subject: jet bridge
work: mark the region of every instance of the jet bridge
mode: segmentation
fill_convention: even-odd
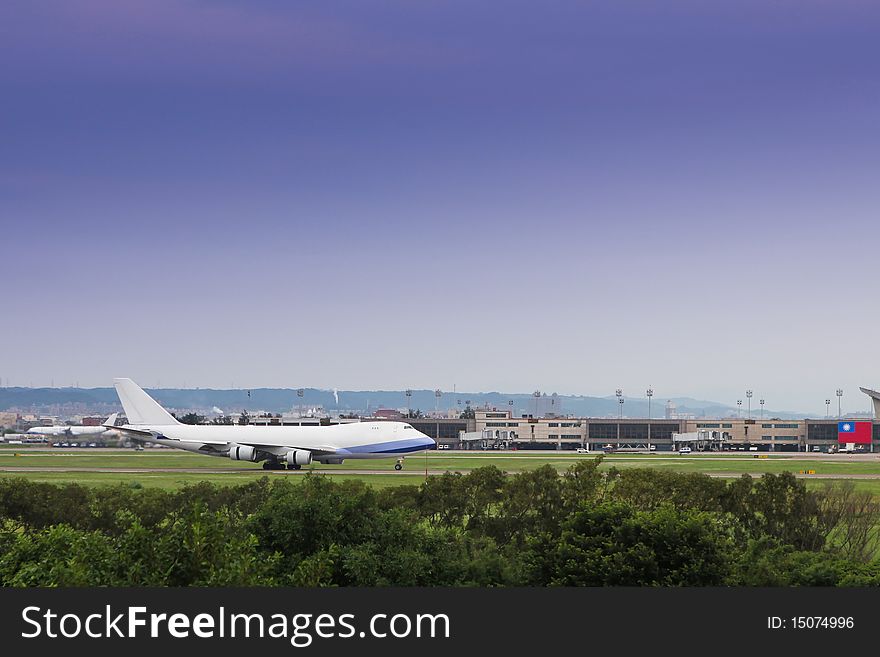
[[[701,429],[693,432],[673,433],[672,437],[674,450],[677,451],[682,447],[686,446],[696,451],[720,451],[725,443],[730,439],[729,433],[721,431]]]

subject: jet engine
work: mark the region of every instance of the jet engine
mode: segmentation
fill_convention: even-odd
[[[311,463],[312,459],[312,453],[307,450],[293,450],[286,453],[286,461],[288,465],[297,466],[307,465]]]
[[[234,444],[230,444],[228,455],[231,460],[249,461],[256,462],[258,459],[257,449],[251,446],[246,446]]]

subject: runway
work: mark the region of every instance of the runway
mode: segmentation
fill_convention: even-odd
[[[633,453],[604,453],[598,450],[587,454],[578,454],[571,451],[541,450],[499,451],[431,450],[430,459],[439,459],[463,457],[477,459],[511,459],[578,460],[602,456],[604,461],[637,461],[656,462],[660,461],[711,460],[747,461],[758,460],[784,460],[823,461],[831,463],[880,461],[880,453],[832,454],[825,452],[710,452],[681,455],[673,452]],[[51,456],[131,455],[135,453],[131,448],[62,448],[44,445],[18,445],[0,444],[0,456],[14,452],[33,455]],[[146,455],[187,456],[187,452],[157,446],[138,453]],[[408,458],[423,458],[419,455]]]
[[[267,470],[248,468],[160,468],[100,467],[41,467],[24,466],[20,467],[0,467],[0,472],[59,473],[101,473],[134,474],[178,473],[183,474],[252,474],[272,476],[283,475],[303,475],[311,473],[317,474],[340,475],[398,475],[411,474],[424,475],[426,471],[415,468],[400,471],[390,470],[373,470],[339,469],[326,470],[316,469],[290,470]],[[449,470],[428,470],[429,475],[442,475],[448,472],[456,472]]]
[[[246,474],[272,476],[300,476],[312,473],[316,474],[365,476],[380,475],[425,475],[425,469],[409,468],[401,471],[387,470],[341,469],[266,470],[249,468],[166,468],[96,467],[48,467],[23,466],[19,467],[0,467],[0,472],[9,473],[91,473],[124,474],[188,474],[237,475]],[[795,478],[808,479],[827,479],[880,480],[880,473],[873,474],[859,473],[838,473],[806,474],[794,473]],[[767,473],[757,472],[705,472],[709,477],[730,479],[737,478],[745,474],[754,478],[759,478]],[[431,476],[440,476],[447,473],[468,474],[471,470],[429,470],[427,474]],[[504,471],[508,474],[517,474],[513,471]]]

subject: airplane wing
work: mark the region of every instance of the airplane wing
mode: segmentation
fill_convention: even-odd
[[[237,443],[239,444],[253,447],[261,451],[281,455],[292,450],[308,451],[315,455],[323,456],[340,454],[337,447],[326,445],[296,446],[298,445],[268,445],[250,441],[252,442],[247,442]]]
[[[258,441],[242,441],[234,444],[253,447],[260,451],[278,455],[282,455],[292,450],[310,451],[317,456],[339,455],[339,448],[329,445],[322,445],[300,446],[292,444],[279,445],[275,444],[265,444]],[[126,425],[114,427],[114,429],[128,433],[156,439],[177,440],[164,435],[160,430],[150,430],[139,428],[135,428]],[[207,437],[189,441],[202,444],[209,450],[220,446],[225,447],[231,443],[226,440],[214,439]]]
[[[137,429],[127,426],[114,426],[113,429],[133,434],[152,437],[156,437],[159,435],[158,432],[141,429]]]

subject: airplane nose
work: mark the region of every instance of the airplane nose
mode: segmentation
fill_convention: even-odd
[[[436,441],[432,438],[424,434],[421,434],[421,441],[423,445],[426,449],[436,449]]]

